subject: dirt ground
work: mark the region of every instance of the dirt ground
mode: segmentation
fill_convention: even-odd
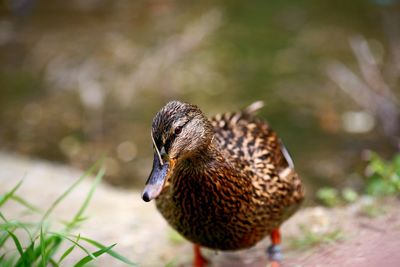
[[[282,229],[284,258],[283,267],[318,267],[333,266],[370,267],[378,266],[393,267],[400,267],[400,217],[399,213],[400,199],[387,199],[377,202],[366,197],[354,204],[332,209],[318,207],[304,208],[283,225]],[[89,218],[77,232],[107,245],[118,243],[115,250],[144,267],[175,266],[190,266],[192,254],[191,245],[171,230],[156,210],[153,203],[144,203],[140,197],[140,192],[112,188],[105,184],[100,184],[86,213]],[[0,152],[0,194],[9,191],[23,176],[25,181],[17,193],[34,204],[44,209],[80,176],[81,172],[67,167],[36,160],[30,160]],[[269,241],[265,240],[252,249],[244,251],[224,253],[203,250],[211,262],[211,267],[268,266],[265,251]],[[71,218],[76,212],[90,188],[92,179],[88,177],[54,212],[52,228],[61,228],[60,220]],[[38,218],[24,212],[16,203],[9,203],[0,210],[9,219],[18,218],[25,221],[34,220]],[[96,266],[125,266],[111,257],[101,257],[96,262]],[[69,266],[81,255],[77,250],[64,265]]]

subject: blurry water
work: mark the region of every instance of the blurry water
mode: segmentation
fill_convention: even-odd
[[[0,146],[6,150],[67,163],[85,169],[103,153],[107,153],[108,182],[123,186],[135,185],[141,187],[149,172],[151,164],[151,144],[149,136],[152,117],[168,100],[177,99],[197,104],[208,114],[240,109],[257,100],[263,100],[267,105],[260,113],[280,135],[293,156],[298,169],[308,184],[309,191],[320,185],[357,186],[360,157],[362,149],[373,149],[388,155],[394,151],[375,118],[347,96],[327,74],[327,66],[333,62],[343,63],[361,77],[356,58],[350,47],[349,39],[357,35],[365,36],[387,84],[397,96],[400,58],[398,40],[394,37],[397,29],[384,21],[399,22],[397,1],[380,5],[366,1],[284,1],[278,2],[254,1],[250,4],[242,1],[108,1],[104,0],[44,1],[25,0],[21,1],[4,1],[0,8]]]

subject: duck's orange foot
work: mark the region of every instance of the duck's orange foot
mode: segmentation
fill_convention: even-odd
[[[268,252],[269,259],[271,263],[270,267],[279,267],[281,266],[280,263],[281,262],[283,257],[282,258],[281,246],[280,248],[281,239],[279,229],[276,229],[271,232],[271,243],[272,243],[268,248],[267,252]]]
[[[193,267],[206,267],[208,264],[208,260],[204,257],[202,255],[200,250],[200,246],[198,245],[194,245],[194,258]]]

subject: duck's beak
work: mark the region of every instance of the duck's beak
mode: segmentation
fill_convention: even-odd
[[[147,202],[148,202],[157,197],[161,192],[163,188],[166,178],[169,167],[169,163],[167,161],[161,162],[160,161],[160,157],[155,153],[154,152],[154,157],[152,170],[150,175],[146,183],[146,185],[143,192],[142,199]]]

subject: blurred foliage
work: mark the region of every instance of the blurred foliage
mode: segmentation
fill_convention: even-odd
[[[357,192],[351,188],[346,187],[342,190],[330,187],[324,187],[319,189],[316,193],[316,198],[324,205],[330,207],[332,207],[346,203],[351,203],[355,202],[358,198],[359,197]]]
[[[334,188],[328,187],[324,187],[320,189],[319,189],[316,194],[317,199],[320,201],[325,205],[329,207],[332,207],[338,205],[340,202],[338,190]]]
[[[289,239],[290,245],[292,248],[305,250],[310,248],[316,246],[323,244],[330,244],[344,239],[344,234],[342,230],[338,229],[334,229],[327,232],[315,232],[310,229],[305,225],[299,225],[302,234],[296,237],[292,237]]]
[[[380,203],[374,202],[370,202],[372,203],[369,203],[362,205],[360,210],[360,214],[366,216],[370,218],[374,218],[384,214],[386,213],[384,206]]]
[[[352,203],[356,201],[358,198],[359,197],[357,192],[354,190],[350,188],[346,188],[342,190],[341,193],[342,198],[348,203]]]
[[[19,182],[13,189],[3,195],[0,195],[0,208],[8,202],[13,201],[22,205],[26,208],[28,212],[33,212],[41,215],[41,220],[38,222],[27,222],[12,218],[7,218],[7,215],[0,212],[0,265],[4,267],[31,266],[65,266],[63,261],[72,255],[73,250],[81,250],[85,255],[74,263],[73,267],[80,267],[86,265],[102,255],[107,254],[130,266],[137,266],[137,265],[121,255],[112,250],[116,244],[107,246],[89,238],[79,235],[72,234],[72,231],[77,229],[79,225],[87,219],[84,215],[84,213],[89,204],[96,187],[104,175],[104,169],[101,167],[97,174],[92,187],[88,193],[83,203],[75,215],[70,221],[64,222],[64,229],[56,231],[50,228],[51,222],[49,218],[56,206],[64,200],[67,195],[71,192],[89,175],[93,174],[98,164],[95,164],[60,196],[55,200],[45,212],[41,211],[40,207],[35,207],[22,197],[17,195],[17,191],[23,181]],[[87,246],[88,244],[97,249],[91,252]],[[14,245],[15,249],[10,247]],[[63,250],[66,244],[67,248]]]
[[[368,152],[368,158],[367,165],[365,169],[364,183],[362,193],[373,197],[392,196],[400,194],[400,153],[394,155],[391,160],[385,160],[376,153],[374,152]],[[325,206],[332,207],[347,203],[354,203],[359,197],[358,193],[353,189],[347,187],[341,190],[331,187],[321,187],[316,193],[317,200]],[[370,214],[381,213],[376,210],[374,206],[367,206],[365,207],[366,213]],[[367,211],[371,209],[371,213]]]
[[[386,161],[376,153],[371,153],[367,168],[366,169],[366,185],[365,190],[368,195],[375,196],[382,196],[395,195],[400,193],[400,154],[396,154],[391,160]]]

